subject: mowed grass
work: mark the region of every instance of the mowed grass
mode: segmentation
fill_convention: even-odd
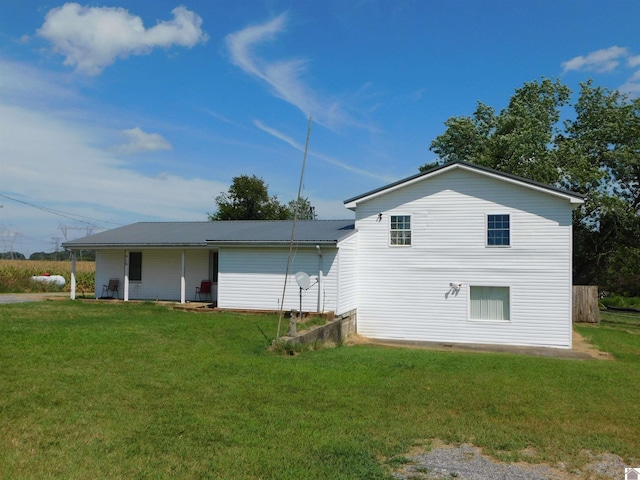
[[[612,361],[575,361],[502,354],[444,352],[356,345],[307,352],[291,357],[269,352],[266,336],[276,333],[277,317],[223,313],[197,314],[173,311],[155,304],[89,303],[64,301],[0,306],[0,478],[73,478],[357,479],[389,478],[387,465],[414,446],[436,438],[452,443],[471,442],[502,460],[519,460],[523,449],[536,452],[530,462],[562,462],[578,467],[587,460],[584,451],[616,453],[628,462],[637,461],[640,450],[640,338],[635,327],[607,325],[579,329],[618,358]]]

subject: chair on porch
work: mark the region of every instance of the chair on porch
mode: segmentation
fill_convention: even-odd
[[[118,298],[119,279],[113,278],[109,280],[108,285],[103,285],[103,288],[101,298],[114,298]]]
[[[196,286],[196,296],[201,302],[203,295],[206,301],[207,297],[212,301],[212,292],[211,294],[212,281],[208,280],[203,280],[198,288]]]

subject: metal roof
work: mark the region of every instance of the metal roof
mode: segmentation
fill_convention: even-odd
[[[420,180],[423,177],[427,178],[443,171],[449,170],[453,168],[462,168],[466,170],[474,170],[479,173],[495,177],[501,177],[505,180],[518,183],[542,191],[572,199],[572,203],[582,203],[585,196],[581,194],[541,183],[511,174],[506,173],[487,167],[463,161],[455,161],[446,163],[428,170],[381,187],[357,196],[345,200],[344,203],[347,207],[353,209],[356,203],[367,198],[376,196],[383,193]]]
[[[139,222],[63,243],[63,247],[69,249],[91,249],[112,247],[117,248],[134,247],[201,246],[221,244],[281,244],[291,242],[292,221],[247,221],[181,222]],[[354,220],[314,220],[296,222],[294,242],[314,244],[335,244],[355,232]]]

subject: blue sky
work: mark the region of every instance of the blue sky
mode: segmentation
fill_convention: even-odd
[[[255,174],[265,180],[271,193],[286,202],[296,197],[309,116],[313,118],[303,193],[315,206],[320,219],[352,218],[343,200],[416,173],[419,166],[436,159],[429,146],[450,116],[472,115],[478,100],[501,110],[517,87],[542,77],[559,78],[577,93],[580,83],[592,77],[597,85],[640,95],[640,2],[615,0],[608,2],[583,0],[509,1],[296,0],[108,1],[81,3],[24,0],[0,2],[0,252],[12,248],[27,255],[36,251],[52,251],[58,241],[138,221],[204,221],[215,208],[214,197],[227,190],[234,176]]]

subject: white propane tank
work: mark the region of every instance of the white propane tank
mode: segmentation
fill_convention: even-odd
[[[32,276],[31,279],[33,281],[42,282],[51,284],[59,286],[64,286],[66,282],[65,278],[60,275],[41,275],[39,276]]]

